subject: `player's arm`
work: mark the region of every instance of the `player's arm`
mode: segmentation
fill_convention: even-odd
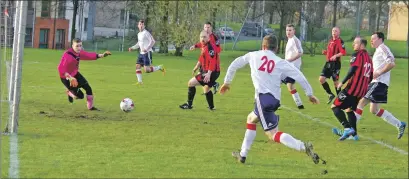
[[[385,60],[386,65],[381,69],[374,72],[376,75],[374,74],[375,79],[376,77],[388,72],[395,67],[395,59],[393,55],[390,51],[391,50],[382,48],[383,52],[383,58],[387,60]]]
[[[154,39],[152,35],[148,32],[147,31],[146,36],[147,36],[149,40],[149,44],[147,48],[147,49],[142,49],[146,51],[148,49],[151,49],[154,45],[156,41]]]
[[[292,78],[300,84],[308,97],[312,97],[313,95],[313,90],[311,86],[308,81],[300,70],[299,70],[293,65],[288,62],[289,61],[284,60],[280,62],[283,64],[277,64],[276,66],[283,69],[281,69],[284,75]]]
[[[137,43],[129,48],[129,51],[138,49],[140,47],[139,42],[140,44],[139,40]]]
[[[299,58],[303,55],[303,51],[301,43],[298,39],[293,39],[294,45],[293,47],[297,53],[297,54],[293,56],[288,59],[285,60],[291,61],[290,62],[295,60]]]
[[[194,75],[198,69],[201,64],[199,60],[195,66],[192,71],[192,75]]]
[[[88,52],[84,50],[80,51],[80,60],[95,60],[99,58],[105,57],[109,55],[110,55],[112,54],[108,51],[106,51],[102,54],[98,54],[94,52]]]
[[[337,54],[334,55],[337,57],[337,58],[343,56],[347,55],[346,54],[345,44],[344,44],[343,40],[340,40],[340,44],[338,46],[338,50],[341,51]]]
[[[350,62],[350,66],[349,70],[347,74],[342,81],[341,84],[338,85],[338,89],[339,88],[344,84],[354,75],[356,71],[361,65],[360,65],[363,59],[362,60],[362,55],[357,55],[357,53],[353,53],[355,54],[352,54]]]
[[[249,58],[247,53],[246,55],[242,56],[239,57],[234,60],[229,66],[227,70],[226,75],[224,79],[224,83],[227,84],[231,84],[231,81],[232,83],[234,77],[237,70],[242,68],[249,63]]]
[[[69,68],[70,65],[71,67],[74,62],[74,64],[76,63],[76,59],[70,55],[66,52],[65,52],[62,57],[60,65],[58,67],[59,72],[63,74],[64,74],[65,78],[70,81],[70,85],[74,87],[76,87],[78,84],[75,78],[74,77],[74,71],[70,71]]]

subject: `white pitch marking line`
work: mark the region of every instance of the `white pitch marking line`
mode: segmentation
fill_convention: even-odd
[[[287,107],[284,105],[283,105],[280,107],[287,110],[298,114],[306,118],[324,125],[331,127],[337,127],[329,123],[322,121],[318,118],[315,118],[311,116],[305,114],[299,111],[297,111],[288,107]],[[406,151],[393,146],[385,143],[381,141],[376,140],[372,138],[363,136],[360,134],[359,133],[359,137],[368,139],[369,140],[372,142],[376,143],[388,148],[397,152],[404,155],[408,155],[408,152]]]

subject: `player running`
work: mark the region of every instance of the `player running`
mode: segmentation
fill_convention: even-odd
[[[203,30],[206,31],[209,35],[209,40],[211,44],[215,45],[216,48],[215,49],[217,53],[217,55],[219,55],[221,51],[220,41],[216,34],[213,33],[212,28],[212,24],[209,22],[205,22]],[[190,47],[190,50],[193,50],[197,48],[202,48],[202,44],[203,43],[199,42],[198,43]],[[219,83],[217,82],[215,82],[213,87],[214,89],[214,94],[216,94],[219,88]],[[202,68],[198,62],[194,68],[195,70]],[[193,71],[193,75],[195,72],[197,71]],[[200,74],[200,71],[199,72]]]
[[[391,71],[395,66],[395,59],[389,48],[384,44],[384,34],[381,32],[375,32],[371,37],[371,46],[376,49],[373,58],[373,79],[369,85],[368,90],[364,97],[360,100],[355,112],[356,113],[358,121],[361,117],[363,108],[370,102],[370,111],[374,114],[398,129],[398,140],[403,136],[405,130],[406,124],[405,122],[399,120],[395,117],[388,111],[384,109],[379,106],[383,103],[387,104],[388,87],[390,83],[390,75]]]
[[[224,94],[228,90],[237,70],[244,67],[248,63],[251,69],[251,76],[255,90],[255,106],[253,111],[247,116],[247,128],[240,152],[233,152],[232,154],[236,159],[242,163],[245,163],[248,152],[256,136],[256,123],[260,120],[265,133],[270,140],[281,143],[290,148],[300,151],[305,151],[307,155],[313,159],[314,163],[318,163],[320,158],[313,150],[313,145],[309,142],[305,143],[292,137],[290,134],[282,132],[278,130],[279,116],[274,113],[280,105],[281,90],[280,86],[281,82],[281,76],[284,75],[295,79],[303,88],[312,103],[317,104],[319,103],[318,99],[313,95],[313,90],[305,77],[295,66],[275,55],[275,52],[277,48],[277,37],[269,35],[263,38],[262,50],[248,53],[234,60],[230,65],[225,76],[224,83],[221,87],[220,94]]]
[[[79,38],[72,39],[72,47],[63,53],[61,60],[58,66],[59,75],[61,79],[61,81],[67,89],[68,101],[73,104],[73,99],[83,99],[84,95],[80,88],[82,88],[86,91],[87,105],[88,110],[99,110],[94,105],[93,100],[94,100],[91,86],[85,78],[79,71],[79,66],[80,60],[94,60],[105,57],[112,54],[108,50],[102,54],[98,54],[94,52],[87,52],[82,49],[82,42]]]
[[[332,92],[327,82],[326,81],[327,78],[331,78],[332,77],[336,91],[337,95],[340,92],[337,88],[338,84],[338,80],[341,67],[341,56],[347,55],[346,54],[346,52],[343,40],[339,37],[340,33],[340,29],[338,27],[334,27],[332,30],[332,37],[329,42],[326,50],[323,51],[323,54],[326,55],[326,62],[322,70],[319,80],[322,85],[324,89],[327,93],[329,98],[327,104],[330,104],[335,97],[336,97]]]
[[[202,44],[201,53],[199,58],[199,62],[202,67],[199,74],[189,80],[188,85],[188,98],[187,102],[179,106],[182,109],[193,109],[193,103],[194,97],[196,93],[196,86],[201,85],[204,87],[204,92],[209,106],[207,107],[211,110],[214,110],[215,108],[213,100],[213,94],[210,89],[215,83],[220,74],[220,64],[219,57],[216,50],[216,46],[209,42],[209,34],[205,31],[200,32],[200,40]],[[198,69],[193,69],[194,71]]]
[[[302,46],[300,41],[295,35],[295,30],[294,25],[290,24],[289,23],[286,27],[286,34],[288,38],[288,41],[286,45],[285,54],[285,59],[289,62],[291,63],[300,70],[302,62],[301,61],[301,56],[303,55],[303,51]],[[290,77],[286,77],[281,81],[285,84],[286,84],[289,91],[292,95],[294,101],[299,109],[304,109],[301,99],[297,91],[294,86],[295,80]]]
[[[165,69],[163,65],[153,66],[152,65],[152,47],[154,46],[155,42],[154,38],[152,36],[149,31],[148,32],[145,28],[144,20],[140,20],[138,23],[139,32],[138,35],[138,42],[133,46],[128,49],[130,53],[133,50],[140,48],[140,53],[137,59],[136,66],[136,75],[138,82],[137,81],[138,86],[143,84],[142,77],[142,72],[141,68],[143,65],[145,73],[150,73],[159,70],[163,72],[165,75]]]
[[[336,128],[332,129],[333,133],[340,136],[339,140],[342,141],[348,138],[358,140],[359,138],[357,134],[357,120],[354,111],[356,108],[360,99],[364,96],[367,90],[369,84],[372,79],[372,75],[373,69],[372,61],[366,49],[367,41],[357,36],[353,42],[353,48],[355,52],[352,56],[350,60],[350,68],[347,75],[345,77],[342,82],[337,85],[339,90],[348,80],[348,83],[345,89],[341,90],[331,107],[334,114],[338,120],[344,128],[343,132]],[[344,110],[347,112],[348,122],[345,115]]]

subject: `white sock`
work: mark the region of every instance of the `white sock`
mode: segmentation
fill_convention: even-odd
[[[296,139],[289,134],[280,132],[277,132],[274,137],[274,141],[280,143],[281,143],[290,148],[300,151],[305,151],[305,149],[304,142],[301,141]]]
[[[241,149],[240,154],[242,157],[246,157],[248,152],[249,151],[254,140],[256,136],[256,124],[247,124],[247,129],[245,133],[245,137],[244,137]]]
[[[396,127],[400,127],[401,123],[402,122],[395,117],[389,112],[387,110],[381,109],[377,112],[376,116],[377,115],[379,117],[383,118],[384,120],[385,121],[392,125]]]
[[[142,73],[141,69],[137,69],[136,72],[136,76],[138,80],[138,82],[142,82]]]
[[[293,90],[289,92],[292,94],[293,99],[297,106],[301,106],[302,104],[301,98],[300,98],[299,94],[296,89]]]
[[[162,67],[158,66],[151,66],[150,68],[150,72],[153,72],[158,70]]]

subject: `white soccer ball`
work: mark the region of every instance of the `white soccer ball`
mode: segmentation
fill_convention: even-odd
[[[129,112],[133,110],[134,108],[134,104],[132,100],[133,99],[127,98],[123,99],[120,103],[120,109],[125,112]]]

